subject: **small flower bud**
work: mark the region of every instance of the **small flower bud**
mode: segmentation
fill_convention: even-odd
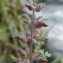
[[[23,43],[27,43],[28,41],[28,40],[25,36],[21,35],[18,34],[18,35],[13,38],[15,38],[22,41]]]
[[[30,32],[26,32],[26,37],[30,43],[30,40],[33,40],[33,38],[31,38],[31,33]]]
[[[42,29],[38,28],[34,31],[33,36],[33,38],[38,38],[39,37],[41,33],[41,30]]]
[[[30,22],[30,17],[26,14],[22,14],[21,17],[22,17],[24,22],[26,23],[30,23],[31,21]]]
[[[31,36],[30,32],[26,32],[26,36]]]
[[[41,55],[41,50],[40,50],[35,53],[34,58],[36,58]]]
[[[46,23],[42,22],[40,23],[44,26],[42,27],[47,27],[48,25]]]
[[[17,50],[20,55],[21,58],[23,59],[27,58],[27,54],[26,53],[22,48],[18,48]]]
[[[33,6],[29,4],[25,4],[25,5],[31,12],[33,10]]]
[[[25,19],[29,20],[31,18],[26,14],[21,14],[21,16],[24,20]]]
[[[35,21],[34,24],[37,28],[39,28],[43,26],[43,27],[47,27],[48,25],[45,23],[41,21]]]
[[[37,12],[38,12],[45,6],[41,4],[37,6],[34,10]]]

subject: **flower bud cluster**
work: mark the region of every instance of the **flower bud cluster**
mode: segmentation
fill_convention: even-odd
[[[27,14],[23,14],[21,15],[22,21],[24,21],[27,25],[27,23],[31,25],[34,24],[32,25],[36,28],[35,29],[32,34],[32,39],[31,36],[31,32],[29,32],[29,31],[24,34],[26,35],[18,34],[15,36],[13,37],[16,39],[20,40],[24,43],[26,43],[30,41],[30,40],[37,39],[39,36],[40,38],[40,35],[42,31],[41,27],[47,27],[48,25],[44,22],[41,20],[40,19],[44,16],[39,16],[38,18],[34,19],[34,21],[32,17],[31,19]],[[41,53],[41,50],[37,51],[33,57],[33,62],[36,61],[36,63],[47,63],[47,59],[45,58],[40,57]],[[31,11],[38,12],[42,11],[40,10],[45,6],[41,4],[40,4],[36,6],[34,5],[29,4],[25,4],[25,6]],[[25,51],[21,48],[18,48],[17,51],[22,59],[28,59],[26,58],[30,59],[27,55]],[[17,63],[21,61],[18,59],[14,60],[13,59],[12,63]],[[47,39],[45,38],[44,38],[45,40]],[[33,21],[32,23],[32,19]]]

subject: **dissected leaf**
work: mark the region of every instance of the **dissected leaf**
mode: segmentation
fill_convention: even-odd
[[[51,57],[52,54],[51,54],[47,52],[49,51],[45,52],[45,56],[47,57]]]
[[[44,43],[42,38],[38,38],[33,40],[36,44],[41,45],[45,44]]]
[[[51,56],[53,54],[48,53],[48,51],[45,52],[44,49],[41,51],[41,56],[46,58]]]

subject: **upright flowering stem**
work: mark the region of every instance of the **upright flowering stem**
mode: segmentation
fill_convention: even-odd
[[[41,29],[40,29],[41,27],[47,27],[48,26],[47,24],[41,21],[44,21],[44,19],[41,20],[42,16],[39,16],[38,18],[35,19],[34,14],[35,12],[40,12],[43,7],[43,5],[42,4],[38,4],[36,3],[38,0],[30,0],[31,3],[33,3],[33,5],[30,4],[25,4],[25,5],[30,11],[32,11],[32,18],[31,19],[29,15],[26,14],[23,14],[21,15],[21,20],[23,20],[25,24],[26,23],[26,24],[31,24],[31,28],[30,29],[31,32],[29,33],[27,32],[26,35],[21,35],[21,34],[16,35],[14,38],[15,38],[22,41],[23,43],[27,43],[28,41],[31,41],[29,42],[29,49],[31,49],[29,50],[30,52],[29,57],[26,53],[22,48],[19,48],[17,50],[18,53],[19,53],[20,56],[19,56],[20,58],[15,59],[12,61],[12,63],[18,63],[18,62],[21,62],[21,58],[23,62],[25,59],[29,59],[30,60],[30,63],[36,62],[36,63],[47,63],[47,57],[50,57],[51,56],[51,54],[48,54],[48,52],[43,53],[44,52],[44,50],[40,50],[36,52],[34,56],[32,55],[32,50],[34,49],[32,48],[33,44],[32,44],[33,43],[33,39],[35,39],[35,41],[39,45],[38,42],[40,42],[40,44],[42,44],[41,41],[43,41],[47,39],[46,37],[42,37],[40,35],[41,34]],[[36,27],[36,29],[34,29]],[[44,38],[44,40],[43,39]],[[33,59],[33,58],[35,58]],[[30,34],[31,33],[31,34]],[[40,36],[40,37],[39,37]],[[33,56],[33,57],[32,56]],[[42,57],[41,57],[42,56]]]
[[[34,23],[33,25],[34,19],[34,11],[33,9],[32,14],[31,25],[31,36],[30,47],[30,63],[33,63],[32,56],[32,48],[33,36],[33,29]],[[34,6],[34,3],[33,4]]]

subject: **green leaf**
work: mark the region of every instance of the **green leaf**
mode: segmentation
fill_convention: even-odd
[[[22,34],[22,32],[17,32],[15,33],[13,34],[15,35]]]
[[[37,4],[37,6],[45,6],[45,3],[39,3],[41,4]]]
[[[36,44],[41,45],[39,42]]]
[[[43,18],[40,20],[44,21],[49,20],[49,18]]]
[[[23,20],[22,16],[21,18],[20,16],[20,20]]]
[[[36,43],[38,42],[34,39],[32,40]]]
[[[44,53],[44,48],[41,52],[41,55],[45,54]]]
[[[49,51],[45,52],[45,56],[47,57],[51,57],[52,54],[51,54],[47,52]]]
[[[51,62],[52,63],[61,63],[61,62],[63,59],[63,54],[61,54],[61,55]]]
[[[52,54],[48,53],[48,51],[45,52],[44,49],[41,51],[41,57],[47,57],[45,58],[50,57],[51,57]]]
[[[29,0],[31,1],[29,2],[33,4],[33,0]]]
[[[20,34],[22,34],[22,32],[17,32]]]
[[[45,55],[49,54],[48,53],[48,52],[49,51],[45,52]]]
[[[37,3],[38,0],[33,0],[34,3]]]
[[[38,38],[33,40],[37,45],[43,45],[45,43],[43,41],[45,40],[42,38]]]
[[[38,0],[30,0],[30,3],[34,4],[32,3],[37,3]]]

